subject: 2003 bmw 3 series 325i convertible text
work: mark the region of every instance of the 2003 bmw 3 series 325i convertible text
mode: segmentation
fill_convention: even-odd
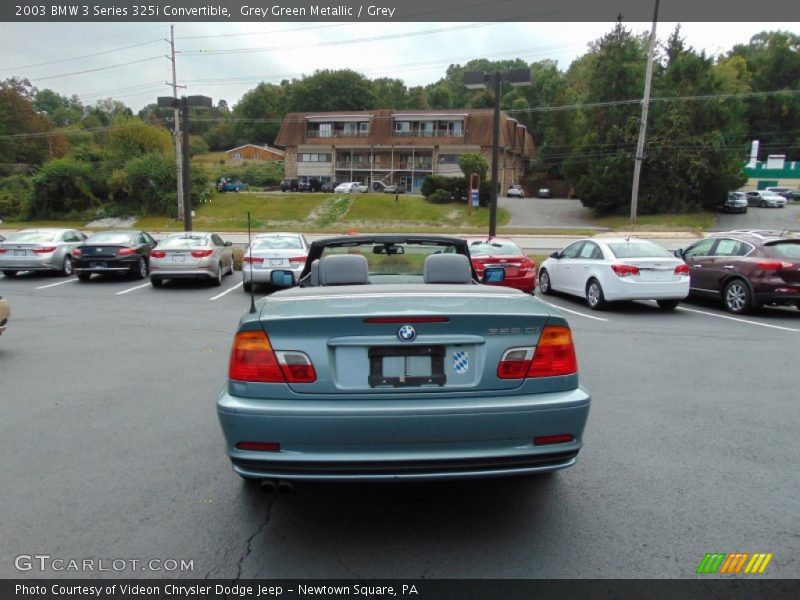
[[[472,478],[541,473],[568,467],[576,463],[591,397],[579,386],[577,363],[570,329],[565,319],[540,301],[521,291],[479,284],[470,262],[467,243],[455,237],[386,235],[330,238],[312,243],[299,286],[277,292],[259,302],[256,312],[243,316],[232,347],[228,380],[218,396],[217,410],[234,470],[243,478],[274,483],[283,480],[368,481]],[[275,272],[272,283],[279,283],[281,272]]]

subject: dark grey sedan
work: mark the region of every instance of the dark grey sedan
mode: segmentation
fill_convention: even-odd
[[[125,231],[107,231],[95,233],[72,251],[74,268],[79,280],[88,282],[93,274],[129,274],[136,278],[142,279],[148,275],[150,251],[156,246],[156,241],[148,232],[124,230]]]

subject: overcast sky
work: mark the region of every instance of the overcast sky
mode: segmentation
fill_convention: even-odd
[[[439,80],[450,63],[464,63],[473,58],[503,59],[519,57],[528,62],[554,59],[564,71],[573,60],[587,51],[587,44],[610,31],[614,23],[325,23],[176,23],[177,82],[188,86],[180,93],[209,95],[216,102],[222,98],[232,107],[244,93],[261,81],[274,83],[311,74],[318,69],[352,68],[371,78],[392,77],[403,79],[407,86],[424,85]],[[38,89],[50,88],[66,96],[77,94],[86,105],[108,97],[120,100],[137,111],[160,95],[170,95],[171,67],[168,58],[169,24],[101,23],[2,23],[0,79],[16,76],[29,78]],[[747,43],[752,35],[761,31],[780,29],[800,33],[800,23],[685,23],[681,27],[688,44],[715,56],[728,50],[736,43]],[[676,23],[658,23],[658,37],[663,41],[675,29]],[[627,23],[634,32],[649,32],[650,23]]]

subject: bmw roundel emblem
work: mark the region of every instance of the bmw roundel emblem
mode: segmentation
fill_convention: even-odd
[[[416,337],[416,332],[413,326],[409,325],[404,325],[400,327],[397,333],[397,337],[404,342],[408,342],[413,341]]]

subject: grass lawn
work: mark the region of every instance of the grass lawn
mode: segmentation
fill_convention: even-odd
[[[622,216],[602,217],[592,219],[595,225],[609,228],[613,230],[632,231],[675,231],[688,230],[696,233],[710,228],[716,223],[716,214],[711,212],[695,212],[697,213],[654,215],[638,215],[636,225],[631,225],[629,217]]]

